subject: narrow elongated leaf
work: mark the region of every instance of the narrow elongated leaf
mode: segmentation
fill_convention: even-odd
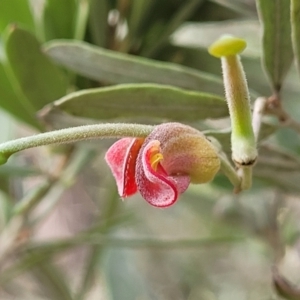
[[[0,192],[0,228],[1,232],[2,232],[9,219],[11,215],[12,205],[11,199],[9,199],[8,195],[7,195],[1,191]]]
[[[9,79],[7,75],[7,71],[4,65],[0,61],[0,107],[5,110],[18,119],[32,126],[39,128],[40,126],[37,121],[34,115],[34,109],[24,95],[20,92],[16,90]]]
[[[105,47],[107,44],[109,36],[107,35],[108,29],[108,24],[107,20],[108,18],[108,14],[110,9],[108,1],[98,0],[91,0],[90,3],[89,23],[89,27],[92,39],[94,44],[101,47]]]
[[[75,0],[63,0],[65,1],[57,0],[46,0],[45,7],[43,13],[43,17],[42,19],[44,23],[43,25],[45,32],[44,32],[46,40],[49,40],[57,38],[73,38],[75,31],[75,13],[76,9]]]
[[[73,115],[87,118],[100,119],[102,120],[114,118],[132,118],[141,117],[160,118],[181,121],[187,121],[228,116],[228,111],[226,102],[220,97],[215,95],[189,91],[168,86],[151,84],[125,84],[110,87],[84,90],[70,94],[54,103],[55,107]]]
[[[138,37],[138,33],[141,33],[141,31],[145,34],[142,30],[141,25],[144,20],[145,16],[145,15],[152,4],[151,0],[133,0],[131,4],[131,8],[128,20],[129,34],[132,37],[136,38]]]
[[[292,34],[292,38],[294,53],[296,59],[299,75],[300,73],[300,1],[298,0],[291,0],[291,22]]]
[[[11,176],[18,177],[23,177],[40,175],[42,173],[38,170],[33,168],[19,166],[15,164],[8,164],[4,166],[1,166],[0,171],[0,177],[4,178],[7,177]]]
[[[257,4],[260,17],[263,27],[263,61],[266,71],[271,82],[272,87],[275,92],[279,92],[281,88],[284,78],[290,67],[293,60],[293,53],[291,39],[290,10],[290,0],[275,0],[269,1],[261,0],[257,0]]]
[[[77,7],[76,18],[74,27],[74,39],[76,39],[80,40],[84,39],[86,31],[90,9],[90,2],[85,0],[77,0]]]
[[[47,44],[45,48],[46,53],[57,62],[82,75],[96,80],[113,83],[143,83],[147,82],[164,84],[169,85],[206,92],[216,93],[216,94],[224,96],[222,79],[207,73],[196,71],[190,68],[171,63],[160,62],[153,60],[115,52],[90,45],[82,42],[66,41],[54,41]]]
[[[71,294],[70,290],[65,277],[61,271],[51,263],[50,264],[49,259],[46,263],[46,261],[42,262],[37,266],[33,270],[34,278],[39,282],[40,288],[43,294],[49,299],[53,299],[70,300],[74,299]]]
[[[218,4],[231,9],[239,13],[243,16],[253,17],[256,16],[256,12],[255,5],[252,1],[248,1],[232,0],[212,0],[212,2],[217,3],[219,3]]]
[[[29,1],[25,0],[1,0],[0,3],[0,32],[1,32],[5,29],[8,24],[17,22],[26,26],[26,28],[33,30],[34,28],[34,23],[30,10],[29,5]]]
[[[55,65],[50,60],[45,54],[41,52],[39,43],[31,33],[23,29],[12,26],[8,28],[6,36],[5,45],[6,54],[11,68],[18,83],[22,91],[29,100],[34,108],[37,110],[41,108],[45,105],[65,95],[66,91],[66,81],[63,75]]]
[[[162,33],[156,42],[152,44],[149,48],[144,51],[144,55],[148,57],[154,57],[157,53],[163,46],[167,44],[170,35],[187,19],[202,5],[204,1],[202,0],[187,0],[182,2],[182,4],[175,13],[171,16],[169,21],[163,29]]]

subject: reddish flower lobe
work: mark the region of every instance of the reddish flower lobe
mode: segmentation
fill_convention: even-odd
[[[135,176],[135,170],[136,160],[140,149],[143,143],[144,139],[142,138],[123,138],[113,144],[108,150],[105,155],[105,159],[111,170],[116,180],[119,195],[122,197],[127,197],[132,195],[137,192],[137,188]]]

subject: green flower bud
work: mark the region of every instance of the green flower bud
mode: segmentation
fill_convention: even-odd
[[[251,118],[250,99],[245,74],[238,54],[244,50],[246,46],[246,42],[242,39],[227,35],[222,37],[212,44],[209,49],[210,54],[221,59],[226,99],[228,104],[231,121],[232,131],[231,139],[232,153],[232,158],[236,165],[241,167],[254,165],[257,155],[256,143],[251,122]]]

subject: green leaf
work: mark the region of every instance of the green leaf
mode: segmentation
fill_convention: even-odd
[[[108,3],[108,1],[98,0],[90,0],[89,27],[92,40],[95,45],[102,47],[106,47],[109,37],[107,33],[109,29],[107,20],[108,18],[109,11],[111,8]]]
[[[45,39],[49,40],[57,38],[73,38],[75,31],[75,18],[76,6],[74,0],[63,0],[65,1],[57,0],[47,0],[44,8],[42,20],[43,20],[44,24],[43,23]]]
[[[53,41],[47,44],[45,48],[46,53],[57,62],[74,71],[81,75],[100,81],[115,83],[143,83],[147,82],[164,84],[169,85],[206,92],[216,93],[223,96],[224,92],[223,84],[221,78],[210,74],[198,71],[172,63],[167,63],[115,52],[90,45],[82,42],[70,41]]]
[[[105,256],[102,264],[98,266],[99,271],[103,271],[109,292],[112,297],[111,299],[120,299],[124,300],[139,299],[150,299],[149,294],[151,294],[149,286],[147,286],[147,281],[145,280],[145,276],[141,275],[141,270],[139,267],[139,263],[134,252],[130,252],[123,249],[110,249],[105,252]]]
[[[272,0],[274,1],[257,0],[257,5],[263,28],[263,62],[274,92],[279,92],[281,89],[283,81],[293,61],[293,54],[291,38],[290,11],[290,0]]]
[[[77,9],[75,22],[74,35],[74,39],[82,40],[85,36],[87,25],[90,9],[90,2],[86,0],[77,0]],[[107,19],[108,18],[104,19],[107,20]]]
[[[231,0],[212,0],[213,3],[216,3],[223,6],[233,10],[237,12],[243,16],[252,17],[256,16],[256,12],[255,7],[251,1]]]
[[[41,172],[38,170],[34,168],[28,167],[19,166],[16,164],[12,164],[7,163],[9,164],[0,167],[0,178],[2,177],[6,178],[5,177],[13,176],[14,178],[18,177],[22,177],[33,176],[41,175]]]
[[[0,3],[0,30],[1,34],[8,24],[12,23],[16,23],[16,22],[26,26],[26,28],[27,28],[33,31],[34,29],[34,22],[31,13],[28,1],[26,0],[1,0]]]
[[[189,121],[210,118],[218,118],[228,116],[228,110],[227,105],[223,98],[215,95],[190,91],[168,86],[152,84],[125,84],[109,87],[84,90],[70,94],[55,102],[54,107],[58,108],[70,114],[77,116],[102,120],[114,118],[130,118],[143,117],[165,119],[180,121]]]
[[[300,159],[293,153],[288,151],[284,148],[268,144],[265,144],[260,147],[259,151],[258,166],[265,169],[269,171],[273,169],[275,172],[282,171],[300,171]]]
[[[132,0],[131,3],[130,11],[128,19],[129,35],[134,38],[139,38],[141,37],[141,33],[146,33],[141,28],[145,17],[149,9],[153,3],[149,0]]]
[[[34,114],[34,109],[24,95],[19,90],[14,87],[12,83],[9,79],[7,75],[7,68],[0,61],[0,107],[8,112],[16,118],[36,128],[41,128]]]
[[[291,21],[292,37],[292,41],[293,45],[294,53],[296,59],[299,75],[300,73],[300,1],[298,0],[291,0]]]
[[[65,95],[66,91],[66,79],[60,71],[41,50],[39,43],[31,33],[23,29],[14,26],[10,26],[7,31],[5,43],[5,47],[7,58],[14,75],[17,80],[22,91],[30,101],[35,110],[38,110],[47,104]]]
[[[9,199],[9,198],[6,194],[1,191],[0,192],[0,231],[2,232],[8,221],[11,215],[12,207],[12,199]]]
[[[204,1],[202,0],[186,0],[188,1],[183,1],[181,6],[179,7],[175,13],[171,15],[169,20],[167,24],[164,27],[162,33],[159,37],[158,40],[143,52],[143,55],[149,57],[154,57],[168,42],[170,35],[187,19],[202,5]]]
[[[43,294],[49,299],[53,299],[70,300],[74,299],[71,294],[70,290],[65,277],[61,271],[51,263],[48,261],[44,261],[37,265],[33,273],[36,280],[38,282]]]

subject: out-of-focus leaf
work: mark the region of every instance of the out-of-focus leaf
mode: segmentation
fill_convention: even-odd
[[[37,110],[41,108],[45,105],[65,95],[66,91],[66,80],[62,73],[41,50],[38,42],[34,36],[29,32],[23,29],[13,26],[8,28],[6,35],[5,45],[6,53],[10,66],[17,80],[22,91],[30,101],[33,107]]]
[[[300,73],[300,1],[298,0],[290,0],[291,2],[291,24],[292,34],[292,38],[294,53],[297,63],[299,75]]]
[[[110,87],[84,90],[70,94],[55,102],[54,106],[73,115],[88,118],[104,120],[114,118],[131,118],[140,117],[159,118],[180,121],[189,121],[210,118],[218,118],[228,116],[228,110],[227,105],[223,98],[215,95],[185,90],[169,86],[150,84],[124,84]]]
[[[276,142],[283,147],[289,151],[299,154],[300,152],[300,139],[299,134],[292,129],[290,128],[282,128],[277,132],[276,137]]]
[[[101,47],[105,47],[107,46],[108,38],[109,38],[108,33],[108,15],[110,8],[107,0],[91,0],[90,3],[89,24],[89,28],[90,30],[93,43]]]
[[[8,197],[6,194],[0,191],[0,231],[1,233],[3,229],[10,217],[12,209],[12,204],[13,202]]]
[[[290,0],[275,0],[273,1],[257,0],[257,5],[263,29],[263,62],[267,73],[271,82],[272,87],[275,92],[279,92],[281,88],[283,80],[289,69],[293,60],[293,52],[291,38],[290,9]]]
[[[29,30],[34,30],[34,22],[31,14],[29,5],[27,0],[1,0],[0,3],[0,32],[1,32],[5,29],[8,24],[13,23],[20,23],[26,26],[26,28],[31,29]]]
[[[216,22],[209,22],[205,24],[189,22],[184,24],[173,34],[172,39],[173,44],[180,46],[191,47],[200,47],[207,48],[216,40],[223,34],[230,34],[244,38],[247,42],[247,47],[243,53],[243,55],[259,57],[261,52],[260,49],[260,42],[259,35],[260,25],[257,20],[228,20],[230,21]]]
[[[212,0],[212,2],[214,2],[218,4],[231,9],[243,15],[244,16],[248,16],[248,17],[257,15],[256,14],[256,11],[255,6],[252,1],[248,1],[232,0]]]
[[[141,33],[141,29],[140,26],[143,21],[144,16],[151,5],[151,0],[133,0],[131,4],[128,23],[129,31],[129,35],[134,38],[138,37],[138,33]]]
[[[15,164],[11,164],[9,163],[0,167],[0,177],[6,177],[10,176],[19,177],[24,177],[37,175],[41,173],[39,170],[28,167],[22,167]]]
[[[154,57],[157,53],[163,46],[167,44],[169,37],[184,21],[190,17],[199,6],[203,4],[204,0],[187,0],[182,2],[182,4],[174,14],[169,17],[171,17],[166,26],[164,26],[162,34],[158,37],[158,40],[145,50],[142,54],[144,56],[150,57]]]
[[[49,129],[54,130],[70,127],[80,126],[85,125],[89,125],[97,123],[97,121],[95,120],[83,118],[79,118],[66,113],[59,109],[57,109],[53,106],[46,106],[45,108],[40,111],[38,115],[42,122],[46,124],[46,125]]]
[[[18,119],[34,127],[39,128],[40,126],[34,114],[34,109],[26,97],[22,93],[22,92],[16,89],[12,84],[7,75],[8,70],[0,61],[0,107],[5,110]]]
[[[270,170],[273,168],[276,172],[280,171],[284,171],[288,170],[293,171],[300,171],[300,161],[298,157],[292,153],[289,152],[283,148],[276,146],[274,146],[267,144],[263,145],[259,148],[258,166],[262,168],[264,168]]]
[[[73,38],[75,31],[75,17],[76,7],[75,0],[63,0],[65,1],[57,0],[46,0],[44,8],[42,20],[44,21],[43,28],[44,26],[44,31],[45,39],[49,40],[57,38]]]
[[[161,62],[119,53],[90,45],[86,43],[73,41],[54,41],[49,43],[45,48],[46,53],[57,62],[82,75],[99,81],[115,83],[143,83],[147,82],[171,85],[183,88],[196,90],[204,92],[209,92],[224,96],[224,90],[222,80],[218,77],[207,73],[201,72],[175,64]]]
[[[258,164],[253,170],[254,170],[254,176],[258,178],[263,180],[264,182],[269,184],[270,186],[274,188],[274,186],[290,193],[295,193],[299,194],[300,190],[299,182],[300,180],[300,171],[298,170],[292,170],[294,169],[289,170],[283,169],[278,171],[276,168],[270,168],[270,164],[266,167],[262,167]]]
[[[197,22],[204,22],[202,23],[208,22],[223,21],[225,20],[238,19],[244,16],[246,14],[241,12],[242,11],[237,12],[237,10],[232,8],[227,5],[223,5],[223,4],[211,1],[205,1],[198,11],[194,13],[193,17],[188,20],[188,21]],[[249,15],[250,11],[248,11]]]
[[[92,284],[99,270],[98,268],[101,257],[102,258],[104,250],[105,245],[95,245],[90,248],[91,252],[88,260],[85,265],[85,270],[83,274],[81,285],[78,292],[77,299],[81,300],[85,299],[85,296],[92,286]],[[112,229],[113,223],[109,223],[111,219],[115,218],[119,210],[119,198],[117,192],[115,188],[111,189],[107,188],[107,193],[104,194],[105,199],[105,203],[103,211],[98,217],[98,222],[103,222],[103,228],[100,232],[104,234],[108,234]]]
[[[74,26],[74,39],[82,40],[85,36],[88,20],[88,18],[90,10],[90,1],[84,0],[77,0],[77,7],[76,18]]]
[[[46,261],[37,265],[33,273],[35,275],[35,279],[41,284],[39,284],[41,292],[49,299],[53,299],[70,300],[74,299],[71,294],[71,292],[67,284],[66,279],[60,271],[60,270],[48,261]]]
[[[98,267],[104,268],[104,272],[109,289],[112,299],[119,299],[126,300],[137,299],[142,298],[150,292],[146,290],[150,288],[143,279],[146,277],[141,276],[141,271],[139,269],[135,253],[124,251],[124,249],[110,249],[112,250],[106,251],[105,260],[103,258],[103,263]],[[146,299],[151,299],[147,297]]]

